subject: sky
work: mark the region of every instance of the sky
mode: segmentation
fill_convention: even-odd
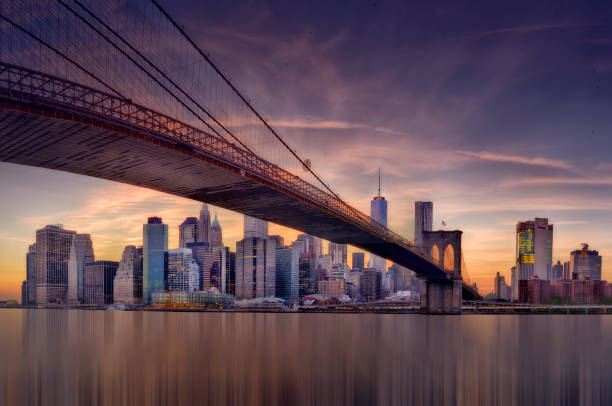
[[[603,256],[603,277],[612,280],[611,202],[612,194],[611,126],[612,96],[612,6],[603,2],[404,2],[192,2],[183,0],[161,3],[272,124],[350,204],[369,214],[369,200],[376,194],[378,169],[382,170],[382,194],[389,200],[389,227],[413,239],[414,200],[434,201],[434,228],[463,230],[463,251],[469,278],[485,292],[491,290],[496,271],[509,278],[515,259],[515,225],[519,221],[546,216],[554,225],[553,261],[568,261],[570,251],[587,242]],[[119,260],[124,245],[142,243],[142,225],[150,215],[160,215],[170,226],[170,247],[178,246],[178,226],[186,216],[197,216],[200,203],[132,186],[55,171],[0,163],[0,299],[18,298],[25,273],[25,255],[38,227],[57,223],[92,236],[97,258]],[[234,247],[242,232],[242,216],[213,206],[220,219],[226,245]],[[298,232],[271,225],[270,233],[280,233],[291,241]]]

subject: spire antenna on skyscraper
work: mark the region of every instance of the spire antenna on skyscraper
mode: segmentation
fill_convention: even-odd
[[[378,175],[378,197],[382,196],[381,195],[381,168],[379,168]]]

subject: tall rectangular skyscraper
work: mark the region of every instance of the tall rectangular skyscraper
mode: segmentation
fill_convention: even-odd
[[[553,230],[553,225],[548,223],[548,219],[542,218],[535,218],[535,220],[516,223],[516,272],[517,280],[525,280],[529,279],[533,276],[537,276],[540,280],[551,280],[552,258]]]
[[[578,250],[572,251],[570,255],[570,271],[569,273],[572,279],[579,280],[585,280],[589,279],[594,280],[601,280],[602,262],[602,258],[596,250],[589,250],[588,244],[582,244],[582,249]]]
[[[274,296],[276,288],[276,243],[272,240],[260,238],[247,237],[236,243],[236,298],[241,299],[248,299],[262,297]]]
[[[162,223],[162,219],[158,217],[150,217],[147,224],[143,224],[143,301],[146,305],[151,303],[151,294],[156,291],[162,291],[166,289],[165,270],[165,254],[168,249],[168,226]]]
[[[365,254],[362,252],[356,252],[352,254],[352,269],[355,270],[362,270],[364,269],[365,261]]]
[[[415,246],[420,247],[422,246],[422,231],[432,231],[433,221],[433,202],[425,201],[416,201],[415,204],[415,241]]]
[[[83,297],[83,279],[85,264],[95,261],[92,241],[90,234],[76,234],[73,239],[69,262],[69,275],[68,298],[69,301],[74,302],[82,301]]]
[[[373,198],[371,202],[371,219],[381,224],[386,227],[387,225],[387,202],[385,198],[380,194],[380,177],[379,180],[379,186],[378,195]],[[372,254],[370,256],[369,268],[375,269],[383,274],[387,273],[386,272],[386,259]]]
[[[64,301],[66,299],[68,284],[68,265],[72,240],[76,232],[64,229],[62,225],[49,225],[36,231],[37,285],[37,303],[47,303]]]
[[[36,304],[36,275],[37,269],[36,248],[36,244],[31,244],[28,249],[28,253],[26,255],[26,274],[27,290],[28,298],[26,304]]]
[[[113,283],[115,278],[119,262],[101,260],[103,261],[95,261],[86,263],[83,277],[84,291],[84,297],[83,302],[87,304],[103,305],[108,304],[112,304],[114,295],[113,292],[114,287]]]
[[[285,299],[299,299],[299,261],[300,253],[298,247],[288,247],[284,246],[276,249],[276,296]]]
[[[259,238],[266,239],[268,236],[268,222],[263,220],[248,216],[244,215],[244,238]]]

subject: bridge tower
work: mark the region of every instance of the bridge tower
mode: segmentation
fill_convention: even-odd
[[[457,314],[461,312],[462,298],[462,277],[461,272],[462,266],[462,260],[461,241],[462,231],[458,230],[448,231],[444,230],[438,231],[423,231],[421,237],[421,247],[424,251],[432,256],[433,262],[439,265],[450,277],[449,279],[430,279],[422,281],[421,298],[421,306],[424,312],[432,314]]]

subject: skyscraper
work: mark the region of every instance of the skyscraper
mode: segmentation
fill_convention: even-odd
[[[211,248],[223,248],[222,233],[222,229],[217,217],[217,215],[215,212],[215,216],[211,226],[210,233],[210,244]]]
[[[299,259],[300,255],[298,247],[289,247],[285,246],[276,248],[276,296],[285,299],[299,299]]]
[[[347,264],[347,244],[339,244],[330,242],[328,248],[331,259],[332,265],[339,265],[343,266]]]
[[[36,255],[37,261],[36,292],[37,303],[47,303],[63,301],[66,299],[68,284],[68,264],[73,237],[77,233],[74,231],[66,230],[60,225],[49,225],[36,231]]]
[[[122,255],[113,284],[113,300],[115,303],[134,304],[142,303],[143,272],[142,259],[136,247],[130,245],[125,247]]]
[[[193,259],[199,267],[199,290],[206,289],[210,287],[210,275],[208,267],[208,263],[205,264],[206,257],[212,251],[208,242],[194,242],[187,244],[187,248],[191,250]]]
[[[433,219],[433,203],[428,201],[415,201],[415,246],[420,248],[422,245],[422,231],[432,231]]]
[[[372,301],[379,300],[382,296],[382,274],[376,270],[368,269],[361,272],[359,284],[361,296],[364,300],[368,301]]]
[[[201,208],[199,217],[198,226],[198,237],[197,241],[201,242],[205,242],[210,244],[210,236],[211,222],[210,213],[208,209],[208,206],[204,203]]]
[[[36,248],[36,244],[31,244],[28,248],[28,252],[26,255],[26,278],[27,286],[28,300],[26,304],[32,304],[36,303],[36,287],[37,265]]]
[[[275,281],[276,277],[276,246],[275,241],[262,238],[246,237],[236,243],[236,297],[240,299],[249,299],[259,297],[275,296],[276,287]]]
[[[578,250],[572,251],[570,255],[570,274],[572,279],[579,280],[585,280],[589,279],[594,280],[601,280],[602,258],[596,250],[589,250],[588,244],[584,243],[582,245],[582,249]]]
[[[95,260],[91,236],[88,234],[76,234],[73,239],[70,255],[69,264],[69,275],[68,300],[74,303],[82,300],[83,290],[83,279],[85,264]]]
[[[113,284],[119,262],[101,260],[86,263],[83,277],[84,291],[84,296],[83,303],[99,305],[112,304],[113,300]]]
[[[162,219],[158,217],[150,217],[147,224],[143,224],[143,301],[146,305],[151,303],[151,296],[152,292],[165,290],[166,286],[165,275],[165,254],[168,249],[168,226],[162,223]]]
[[[354,252],[352,255],[352,269],[355,270],[362,270],[364,269],[365,261],[365,254],[362,252]]]
[[[518,222],[516,228],[516,258],[517,280],[528,280],[533,276],[537,276],[539,280],[550,280],[551,275],[552,261],[553,225],[548,223],[548,219],[536,217],[534,221]]]
[[[188,243],[197,242],[199,237],[198,228],[198,219],[195,217],[187,217],[179,227],[179,248],[186,248]]]
[[[285,245],[284,243],[284,239],[282,236],[278,235],[269,235],[268,238],[274,241],[277,248],[283,247]]]
[[[563,265],[560,260],[556,264],[552,266],[551,276],[551,280],[558,280],[563,279]]]
[[[315,254],[307,253],[300,255],[299,261],[299,279],[298,283],[299,291],[299,296],[301,297],[309,295],[314,294],[317,280],[316,275],[316,263],[317,259],[313,257]]]
[[[380,170],[379,172],[378,195],[373,198],[371,202],[371,216],[372,220],[386,227],[387,225],[387,202],[385,198],[381,195],[380,180]],[[377,270],[383,274],[387,273],[386,272],[386,259],[380,257],[372,254],[370,254],[369,268]]]
[[[223,247],[217,247],[209,250],[203,254],[202,265],[202,290],[206,290],[210,288],[216,288],[220,293],[225,293],[226,287],[227,257],[227,250]]]
[[[166,252],[165,256],[167,275],[167,291],[192,292],[199,290],[199,267],[193,259],[191,249],[187,248],[180,248],[176,249],[171,249]]]
[[[300,251],[300,255],[308,253],[315,253],[315,237],[309,234],[298,234],[296,242],[296,246],[299,245]]]
[[[226,276],[225,293],[236,296],[236,289],[235,291],[236,283],[236,275],[235,271],[236,263],[236,253],[230,251],[229,247],[225,247],[226,255]]]
[[[268,236],[268,224],[266,221],[244,215],[244,238],[259,238],[266,239]]]

